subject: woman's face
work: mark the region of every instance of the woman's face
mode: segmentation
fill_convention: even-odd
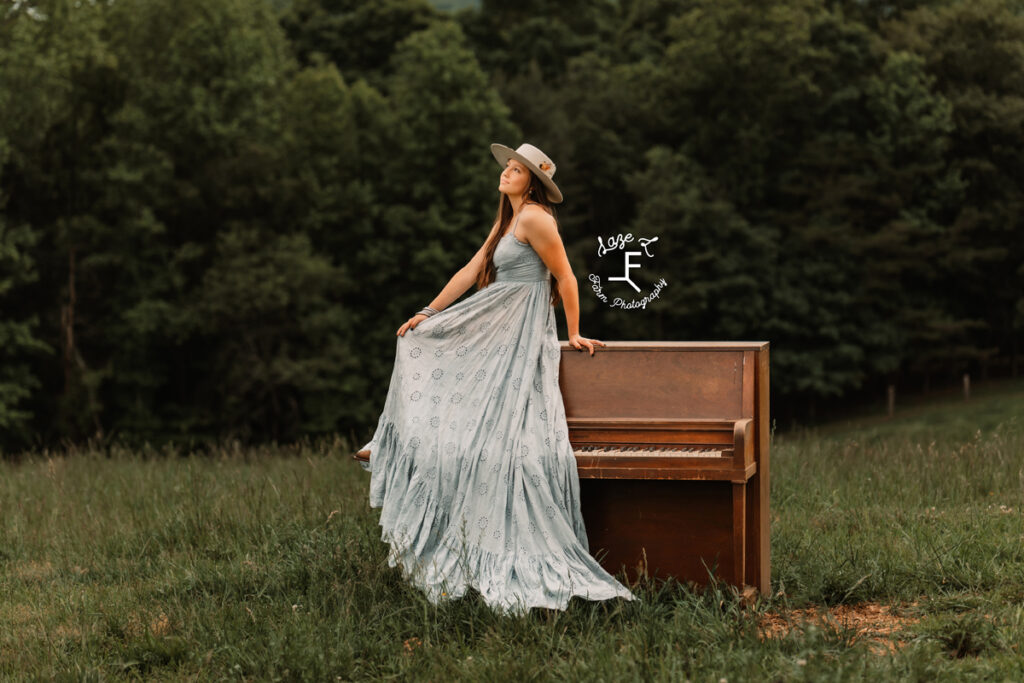
[[[522,196],[530,185],[531,179],[531,174],[528,168],[520,162],[514,159],[509,159],[505,169],[501,174],[499,184],[499,191],[509,196]]]

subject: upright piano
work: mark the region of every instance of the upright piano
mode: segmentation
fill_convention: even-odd
[[[768,342],[608,342],[591,356],[563,342],[559,378],[571,443],[576,456],[581,488],[581,505],[591,551],[612,574],[624,569],[632,578],[640,574],[705,584],[711,575],[726,583],[767,593],[770,589],[769,518],[769,348]]]

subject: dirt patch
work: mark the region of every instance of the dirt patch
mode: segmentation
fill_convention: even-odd
[[[161,612],[150,621],[150,631],[153,635],[158,637],[167,635],[171,633],[173,629],[169,618],[165,613]]]
[[[892,653],[907,644],[903,636],[907,628],[919,622],[920,618],[906,613],[915,611],[917,602],[894,607],[875,603],[863,603],[855,605],[841,605],[829,608],[813,607],[782,612],[768,612],[763,617],[760,626],[762,639],[779,638],[785,637],[794,629],[802,630],[812,624],[824,630],[853,632],[852,641],[867,640],[872,650],[881,653]]]

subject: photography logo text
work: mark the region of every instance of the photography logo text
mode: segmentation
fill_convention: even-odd
[[[631,232],[624,235],[620,234],[610,238],[607,244],[598,236],[598,258],[610,257],[618,264],[617,256],[621,254],[621,275],[607,276],[608,282],[623,282],[635,292],[626,294],[632,298],[628,301],[621,297],[615,297],[609,300],[609,295],[604,293],[600,276],[590,272],[589,277],[593,290],[598,298],[613,308],[634,309],[640,308],[646,309],[648,303],[659,297],[661,290],[668,285],[664,278],[658,279],[650,293],[644,294],[640,286],[633,280],[631,271],[641,269],[645,260],[653,257],[653,245],[659,238],[639,238],[634,246],[630,247],[634,242],[634,237]],[[641,250],[630,250],[638,247]],[[641,295],[638,299],[635,295]]]

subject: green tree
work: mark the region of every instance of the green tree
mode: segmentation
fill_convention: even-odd
[[[650,117],[646,132],[677,153],[662,152],[648,158],[649,171],[638,176],[638,223],[665,236],[667,249],[676,240],[688,285],[666,294],[675,315],[667,334],[713,333],[773,340],[774,387],[790,397],[840,396],[861,386],[866,379],[895,371],[951,326],[967,327],[931,296],[935,273],[921,255],[936,254],[942,243],[941,217],[956,197],[958,182],[942,163],[951,124],[948,102],[932,92],[921,62],[908,55],[892,54],[861,25],[824,10],[815,2],[776,2],[754,8],[742,2],[715,2],[684,12],[670,21],[664,63],[651,82],[664,116]],[[691,189],[656,179],[677,173]],[[702,239],[692,232],[694,216],[710,234]],[[748,301],[748,310],[730,310],[729,300]],[[751,264],[746,273],[734,260],[737,254]]]
[[[0,164],[0,449],[21,446],[32,436],[32,418],[39,407],[34,395],[42,385],[39,375],[38,360],[50,347],[40,339],[38,309],[33,306],[38,289],[39,274],[34,252],[40,233],[24,220],[12,216],[8,203],[19,175],[18,170],[32,164],[32,149],[41,143],[47,127],[54,118],[69,84],[57,78],[50,78],[58,54],[40,48],[44,26],[41,21],[33,20],[28,2],[0,11]]]
[[[88,365],[77,332],[90,313],[82,310],[79,296],[88,297],[92,288],[80,286],[79,243],[97,223],[89,208],[94,191],[89,178],[96,165],[91,149],[103,135],[105,114],[116,104],[104,87],[114,62],[101,36],[103,8],[93,3],[74,3],[67,0],[20,3],[8,11],[2,29],[7,35],[4,53],[4,128],[11,145],[3,176],[8,225],[29,225],[36,237],[32,253],[42,277],[25,291],[37,304],[40,340],[61,351],[60,371],[40,368],[35,375],[43,382],[33,411],[80,433],[98,430],[99,400],[95,391],[104,371]]]
[[[270,236],[264,231],[241,224],[219,233],[216,258],[192,291],[187,307],[182,307],[178,333],[187,336],[189,347],[209,349],[193,367],[196,371],[190,391],[195,402],[186,431],[192,434],[227,434],[246,439],[292,440],[308,433],[328,433],[336,430],[348,411],[345,399],[353,395],[346,383],[359,374],[359,364],[346,315],[339,304],[337,293],[351,287],[327,256],[315,254],[306,234]]]
[[[654,319],[643,328],[635,320],[636,312],[622,311],[617,329],[640,338],[663,338],[666,334],[679,339],[743,339],[755,334],[768,314],[767,303],[771,295],[764,285],[771,277],[777,249],[776,234],[762,226],[753,226],[740,214],[730,200],[728,189],[717,186],[700,166],[683,154],[664,147],[655,147],[648,151],[644,169],[629,176],[629,185],[637,200],[636,216],[630,228],[634,235],[659,238],[651,247],[655,256],[652,267],[657,277],[664,277],[669,283],[651,309]]]
[[[921,8],[884,27],[887,37],[896,48],[912,51],[923,58],[927,72],[934,77],[936,89],[951,103],[955,126],[947,156],[949,165],[962,177],[966,186],[963,200],[949,218],[950,239],[938,258],[947,276],[939,289],[941,296],[955,305],[958,315],[982,321],[975,331],[970,346],[989,353],[974,354],[983,360],[997,352],[1009,359],[1015,375],[1019,371],[1024,339],[1024,321],[1019,313],[1024,281],[1024,197],[1019,180],[1024,176],[1024,160],[1018,152],[1024,123],[1024,19],[1017,4],[1000,0],[982,0],[932,8]]]
[[[478,10],[464,10],[459,16],[464,29],[474,45],[486,70],[507,77],[523,74],[532,68],[538,68],[547,82],[557,82],[564,73],[569,59],[593,51],[607,34],[616,9],[616,3],[609,0],[529,0],[512,3],[495,0],[483,0]]]
[[[425,0],[377,0],[373,2],[358,0],[295,0],[281,16],[281,22],[300,61],[306,64],[315,63],[316,54],[332,62],[349,82],[361,78],[379,86],[388,71],[390,58],[397,44],[410,35],[427,27],[442,15]]]
[[[15,313],[19,308],[17,301],[20,288],[38,277],[30,251],[36,240],[34,233],[27,224],[12,230],[0,214],[0,311],[4,312],[0,317],[0,451],[5,446],[23,445],[30,436],[29,423],[34,414],[24,407],[32,392],[41,386],[32,366],[32,356],[51,349],[35,336],[39,316]]]
[[[120,16],[125,30],[118,44],[125,52],[151,55],[151,62],[136,60],[131,100],[119,114],[117,134],[111,138],[112,158],[137,160],[130,174],[112,165],[125,193],[141,200],[141,228],[149,227],[146,278],[135,287],[140,295],[119,319],[125,338],[132,340],[110,393],[123,398],[118,411],[126,430],[203,437],[230,434],[245,438],[293,439],[304,433],[333,431],[351,418],[362,383],[358,379],[353,317],[341,304],[354,287],[330,251],[341,247],[331,229],[356,214],[349,205],[363,194],[350,157],[357,139],[349,94],[333,68],[296,71],[277,21],[266,7],[228,1],[212,8],[207,2],[177,9],[178,22],[167,22],[165,5]]]

